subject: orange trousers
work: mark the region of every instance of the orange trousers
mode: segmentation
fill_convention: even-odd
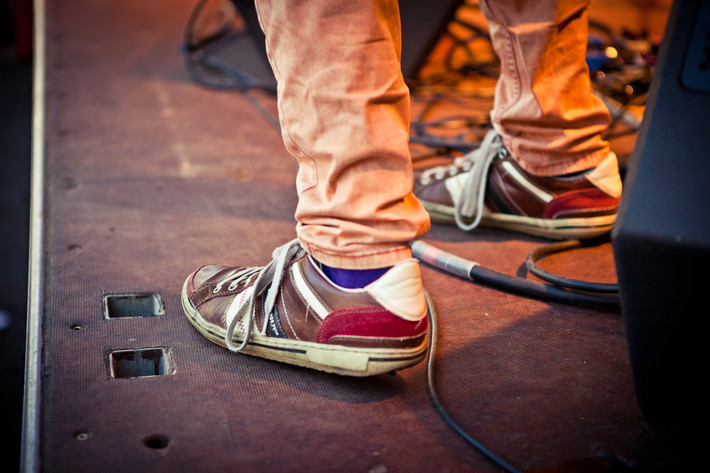
[[[369,269],[389,266],[412,256],[407,243],[429,231],[429,216],[412,193],[412,167],[408,141],[410,105],[409,91],[403,80],[400,63],[401,29],[397,0],[256,0],[260,24],[265,32],[267,54],[278,83],[278,108],[283,140],[288,151],[298,160],[296,221],[300,243],[313,257],[329,266],[351,269]],[[491,117],[506,146],[525,169],[533,173],[551,175],[583,170],[595,166],[609,151],[600,134],[610,121],[605,105],[591,94],[589,75],[585,60],[587,33],[586,1],[481,1],[481,7],[488,20],[494,47],[503,64]]]

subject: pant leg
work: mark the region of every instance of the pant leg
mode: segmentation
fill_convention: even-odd
[[[501,74],[497,84],[494,106],[491,116],[494,126],[503,137],[505,145],[524,169],[536,175],[554,175],[584,170],[595,166],[609,153],[609,144],[601,138],[601,133],[610,123],[610,114],[600,99],[591,94],[591,83],[585,59],[588,31],[587,0],[480,0],[481,9],[488,20],[494,48],[501,61]]]
[[[389,266],[412,255],[407,242],[429,230],[429,216],[412,193],[412,167],[408,141],[409,125],[409,91],[402,77],[400,61],[401,35],[397,0],[321,0],[313,2],[290,0],[258,0],[256,4],[260,22],[266,36],[267,53],[278,83],[278,106],[283,139],[288,151],[298,159],[297,191],[299,198],[296,213],[298,236],[304,248],[318,260],[330,266],[352,269],[363,269]]]

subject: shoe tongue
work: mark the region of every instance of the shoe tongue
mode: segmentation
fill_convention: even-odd
[[[464,191],[466,181],[468,174],[464,173],[460,173],[456,175],[445,180],[445,186],[450,195],[454,205],[454,207],[457,207]]]
[[[214,278],[226,269],[230,269],[226,266],[216,265],[209,265],[201,268],[197,271],[194,277],[193,282],[194,287],[200,287],[208,282],[212,282],[216,283],[221,278],[217,278],[213,281],[209,281]]]

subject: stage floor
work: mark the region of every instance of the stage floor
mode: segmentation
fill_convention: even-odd
[[[42,337],[36,409],[40,424],[36,439],[25,437],[25,447],[40,472],[256,471],[261,472],[492,472],[501,471],[467,443],[441,419],[428,397],[425,362],[396,374],[353,380],[231,353],[203,339],[183,315],[179,295],[184,278],[195,268],[210,261],[255,265],[268,262],[272,249],[295,237],[295,161],[285,151],[278,131],[267,118],[276,111],[273,97],[265,92],[242,93],[200,87],[189,77],[180,48],[183,31],[195,1],[173,0],[169,2],[46,0],[45,197],[41,323]],[[638,412],[620,311],[538,301],[466,281],[425,266],[422,274],[439,316],[437,383],[442,401],[461,426],[491,450],[522,471],[540,472],[595,471],[669,471],[687,467],[693,455],[689,433],[651,422]],[[436,224],[425,241],[506,274],[525,276],[524,258],[545,241],[494,230],[467,233]],[[544,268],[573,277],[605,283],[616,279],[609,243],[545,259]],[[155,376],[112,375],[112,362],[130,357],[131,351],[154,365]],[[151,316],[124,318],[120,303],[137,304],[125,294],[135,294]],[[104,313],[106,299],[120,307],[107,319]]]

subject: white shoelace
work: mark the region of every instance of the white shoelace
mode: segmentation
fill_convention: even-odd
[[[507,153],[503,145],[501,136],[495,130],[491,130],[487,134],[479,147],[463,157],[456,159],[452,165],[435,167],[424,172],[420,179],[421,184],[425,185],[430,183],[432,179],[441,180],[448,177],[452,177],[466,171],[467,175],[457,196],[452,196],[455,206],[454,218],[458,228],[468,232],[479,225],[483,212],[488,173],[491,164],[496,157],[504,157]]]
[[[225,282],[230,281],[230,289],[234,289],[242,281],[248,282],[253,276],[257,278],[248,297],[248,302],[238,304],[233,302],[227,311],[226,318],[229,323],[225,337],[226,346],[231,351],[238,352],[244,349],[250,340],[255,313],[254,306],[255,300],[268,288],[264,305],[264,325],[260,332],[265,332],[269,316],[272,312],[280,289],[285,267],[299,252],[301,248],[297,238],[290,242],[275,249],[272,256],[273,260],[262,268],[247,268],[238,272],[222,281],[217,285],[220,289]],[[233,345],[232,340],[235,327],[247,315],[243,340],[239,346]]]

